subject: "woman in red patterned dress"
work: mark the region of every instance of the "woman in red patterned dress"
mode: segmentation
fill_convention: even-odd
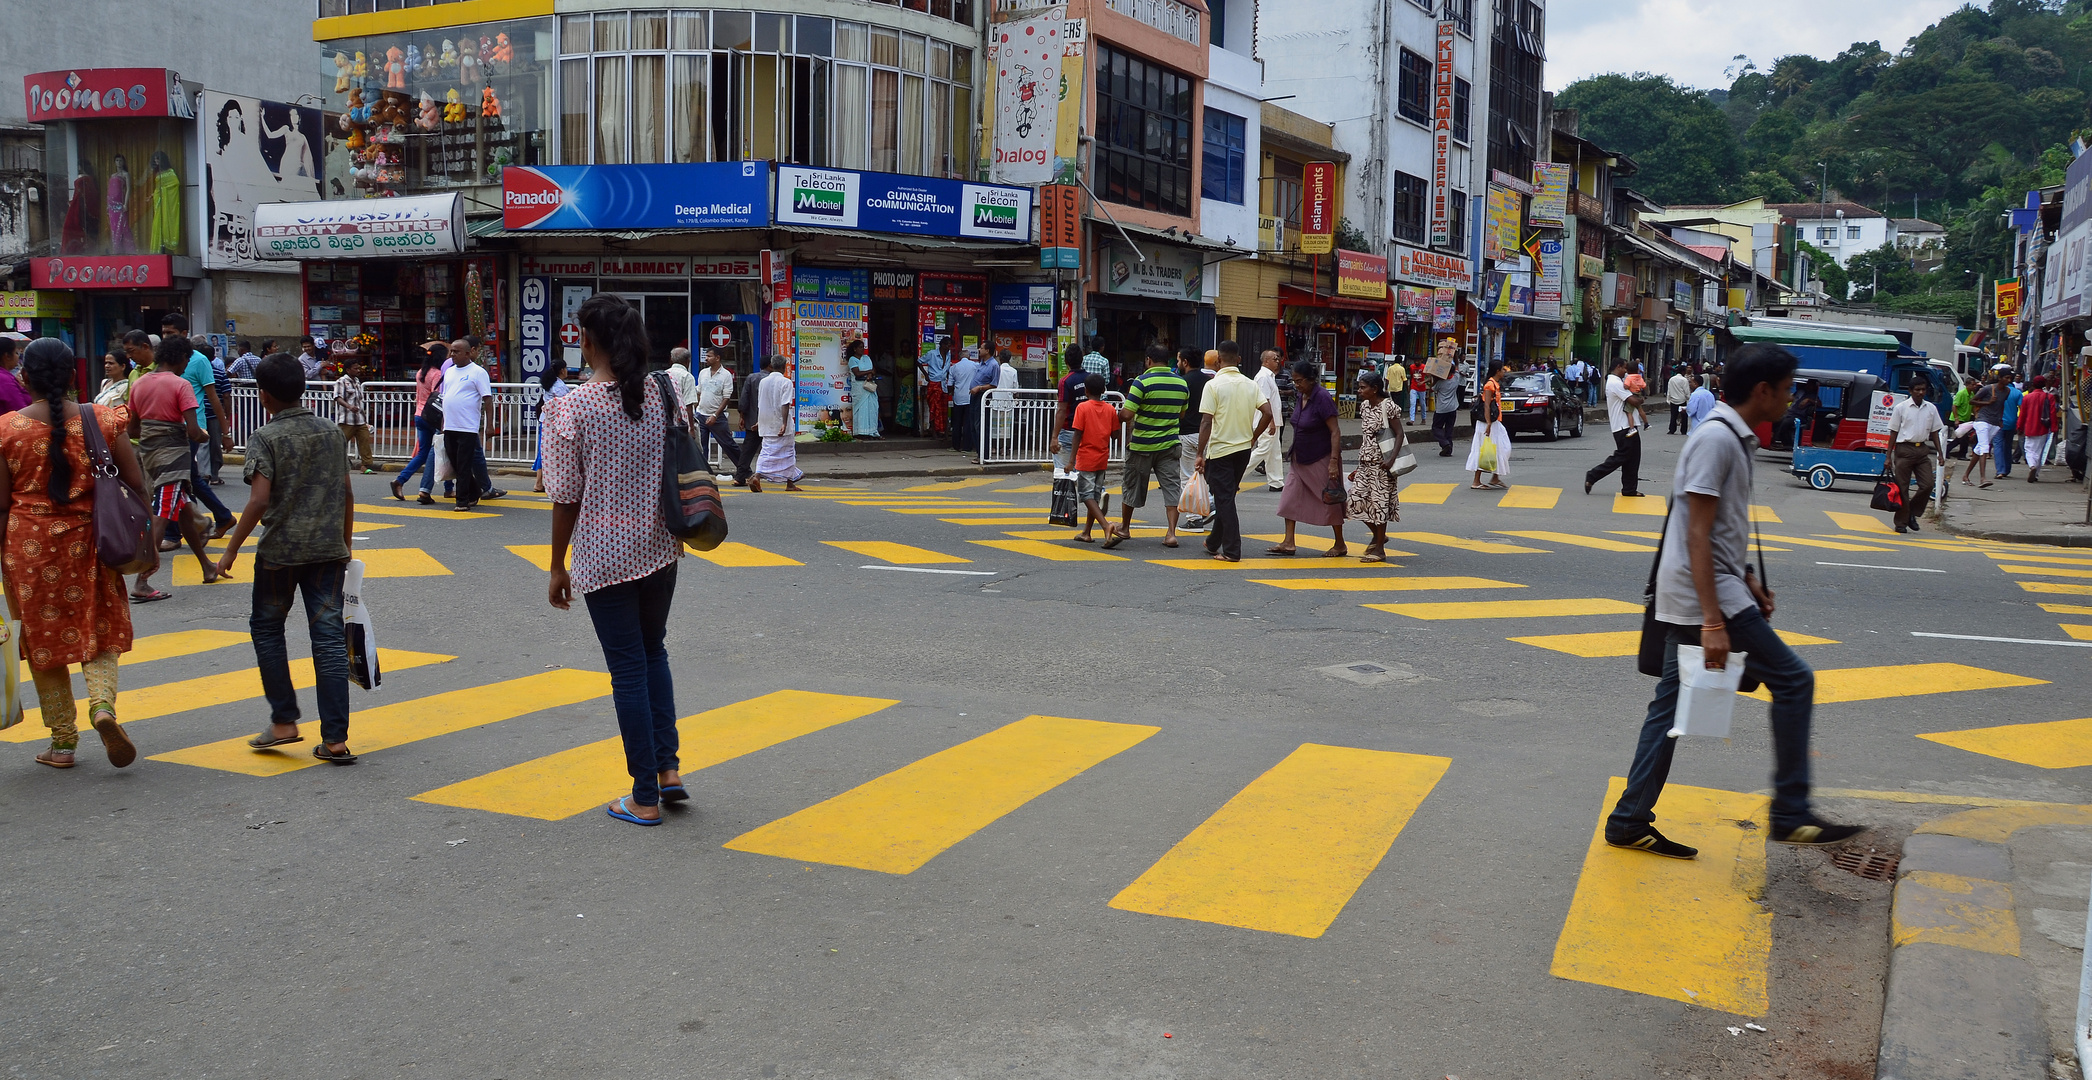
[[[5,520],[4,567],[9,615],[23,622],[20,654],[29,662],[52,745],[35,760],[55,768],[72,768],[79,735],[68,664],[80,663],[86,680],[92,723],[115,767],[126,767],[136,755],[115,714],[118,656],[132,647],[132,628],[124,581],[97,559],[92,517],[95,476],[85,451],[81,408],[69,399],[76,370],[70,347],[53,338],[35,340],[24,353],[23,375],[36,402],[0,418],[0,520]],[[95,417],[123,481],[142,491],[143,476],[126,434],[126,420],[116,410],[98,409]]]

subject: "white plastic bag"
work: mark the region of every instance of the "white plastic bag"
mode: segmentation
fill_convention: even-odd
[[[1202,472],[1194,471],[1183,485],[1178,507],[1181,514],[1203,518],[1213,513],[1210,489]]]
[[[437,483],[449,483],[454,479],[455,473],[447,452],[446,441],[440,431],[432,441],[432,455],[433,461],[431,468]]]
[[[1670,736],[1691,735],[1725,739],[1729,737],[1737,692],[1744,670],[1747,653],[1729,652],[1722,670],[1706,669],[1703,649],[1699,646],[1678,645],[1677,658],[1680,684],[1677,707]]]
[[[343,588],[343,620],[350,680],[367,690],[376,689],[382,684],[382,674],[378,658],[374,624],[362,595],[365,565],[361,560],[351,559],[345,570]]]
[[[22,723],[24,712],[20,699],[20,670],[22,623],[14,620],[0,621],[0,665],[4,665],[4,670],[0,670],[0,696],[4,696],[4,703],[0,703],[0,731]]]

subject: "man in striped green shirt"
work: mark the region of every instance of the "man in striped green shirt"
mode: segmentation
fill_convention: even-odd
[[[1163,547],[1179,547],[1176,533],[1181,485],[1180,417],[1190,404],[1188,381],[1174,371],[1169,350],[1159,343],[1147,347],[1147,369],[1129,383],[1120,410],[1121,421],[1130,425],[1123,474],[1121,527],[1100,545],[1109,549],[1129,538],[1133,513],[1145,505],[1149,476],[1153,476],[1159,485],[1167,526]]]

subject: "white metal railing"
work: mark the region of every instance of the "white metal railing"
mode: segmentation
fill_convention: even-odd
[[[489,465],[530,466],[536,461],[538,446],[538,407],[544,392],[537,383],[493,383],[493,405],[483,449]],[[411,458],[417,448],[415,384],[396,382],[364,382],[364,416],[371,429],[377,459],[403,461]],[[266,421],[255,382],[234,379],[229,412],[236,449],[244,450],[246,436]],[[322,419],[340,422],[332,383],[313,381],[306,388],[300,403]],[[725,461],[717,440],[711,442],[709,457],[715,469]]]
[[[984,393],[978,416],[978,460],[983,464],[1052,462],[1057,446],[1058,391],[1050,389],[994,389]],[[1123,462],[1125,455],[1124,426],[1113,435],[1109,459],[1115,463]],[[1123,402],[1123,395],[1110,391],[1103,399],[1116,407]]]
[[[2088,905],[2086,945],[2081,964],[2081,978],[2074,1032],[2074,1042],[2081,1076],[2086,1075],[2088,1069],[2092,1069],[2092,905]]]

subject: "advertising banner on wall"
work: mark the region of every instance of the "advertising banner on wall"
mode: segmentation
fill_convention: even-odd
[[[503,228],[513,231],[734,228],[763,227],[769,225],[769,164],[760,160],[710,163],[572,166],[509,166],[502,170]]]
[[[1050,283],[1015,283],[990,285],[990,328],[998,330],[1049,331],[1055,329],[1056,287]]]
[[[1336,293],[1341,296],[1371,300],[1384,300],[1387,296],[1388,261],[1385,257],[1341,249],[1337,252]]]
[[[1494,262],[1516,257],[1520,253],[1519,238],[1522,216],[1522,194],[1513,189],[1493,183],[1488,188],[1487,219],[1484,235],[1484,256]]]
[[[550,365],[551,317],[550,306],[551,280],[541,276],[528,276],[520,279],[518,293],[519,308],[518,329],[520,342],[519,365],[524,381],[533,382]]]
[[[1301,252],[1305,254],[1328,254],[1334,250],[1334,234],[1338,210],[1336,204],[1336,163],[1326,162],[1308,162],[1303,169],[1301,220]]]
[[[1197,253],[1183,252],[1151,244],[1146,262],[1141,261],[1130,248],[1115,244],[1106,244],[1102,248],[1105,290],[1111,294],[1149,297],[1154,299],[1197,302],[1201,299],[1203,260]]]
[[[1391,275],[1395,280],[1433,287],[1447,287],[1462,291],[1471,291],[1473,287],[1472,264],[1468,258],[1396,244],[1394,248],[1393,266]]]
[[[192,116],[191,106],[175,71],[162,68],[80,68],[30,74],[24,78],[26,118],[33,123],[67,120]]]
[[[1068,19],[1065,24],[1060,76],[1053,172],[1056,183],[1073,184],[1079,179],[1079,148],[1086,70],[1086,19]]]
[[[1563,226],[1568,211],[1568,196],[1571,167],[1562,163],[1538,162],[1533,165],[1533,186],[1536,192],[1532,197],[1527,220],[1533,226],[1559,228]]]
[[[173,286],[172,256],[163,255],[126,255],[122,256],[66,256],[33,258],[29,260],[32,288],[38,290],[106,289],[167,289]]]
[[[1449,288],[1438,288],[1433,290],[1434,310],[1432,322],[1434,333],[1448,333],[1457,330],[1459,291]]]
[[[1531,303],[1531,313],[1536,317],[1558,319],[1562,316],[1564,253],[1564,241],[1558,237],[1540,241],[1537,245],[1537,273]]]
[[[995,71],[993,133],[991,143],[990,179],[1003,183],[1033,185],[1053,180],[1060,104],[1060,75],[1065,52],[1066,8],[1057,6],[1033,17],[991,25],[990,63]]]
[[[1064,268],[1079,269],[1081,240],[1080,188],[1073,184],[1044,185],[1039,189],[1041,233],[1039,240],[1042,268]]]
[[[1437,22],[1433,74],[1433,120],[1432,124],[1433,156],[1429,224],[1431,245],[1440,246],[1452,243],[1450,198],[1455,84],[1455,48],[1456,23],[1450,20]]]
[[[928,177],[785,165],[777,168],[776,223],[781,226],[799,225],[825,228],[1029,243],[1031,235],[1033,189],[972,183]]]
[[[204,198],[199,200],[202,259],[205,268],[295,272],[295,268],[258,252],[255,234],[255,209],[263,204],[320,202],[324,196],[322,112],[318,109],[204,90],[200,99],[202,120],[196,125],[198,158],[204,169]]]
[[[822,420],[841,421],[850,400],[849,378],[843,358],[843,350],[850,341],[863,339],[869,332],[866,304],[852,302],[800,301],[791,306],[796,342],[796,401],[802,430]]]
[[[453,194],[303,203],[266,203],[254,208],[255,247],[262,257],[273,259],[317,260],[454,254],[462,250],[465,239],[461,195]]]

